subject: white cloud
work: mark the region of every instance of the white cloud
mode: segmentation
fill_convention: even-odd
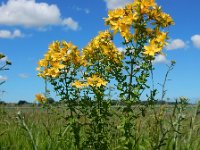
[[[20,73],[18,76],[21,78],[29,78],[29,75],[24,73]]]
[[[57,6],[57,5],[52,4],[48,4],[44,2],[36,2],[36,0],[8,0],[6,4],[2,3],[0,6],[0,25],[18,26],[29,27],[33,27],[40,28],[45,27],[51,25],[62,25],[63,21],[65,21],[61,18],[61,14],[59,9]]]
[[[64,25],[65,25],[72,30],[76,31],[77,29],[78,31],[79,24],[78,26],[78,22],[74,21],[71,17],[67,17],[69,18],[64,19],[62,23]]]
[[[186,48],[186,44],[183,40],[179,39],[174,39],[176,40],[172,40],[166,47],[167,50],[173,50],[177,49]]]
[[[57,6],[55,5],[49,5],[46,3],[36,3],[35,0],[8,0],[8,2],[6,4],[2,4],[0,7],[0,24],[7,25],[21,25],[29,27],[37,26],[35,27],[43,26],[51,24],[58,24],[60,21],[60,12]]]
[[[0,81],[6,81],[8,78],[5,76],[0,75]]]
[[[191,38],[192,41],[194,46],[198,48],[200,48],[200,35],[193,35]]]
[[[165,55],[161,54],[160,54],[156,56],[155,59],[154,61],[153,59],[153,64],[164,63],[168,63],[169,62],[166,57]]]
[[[77,11],[81,11],[87,14],[91,13],[89,12],[91,11],[87,8],[82,8],[75,6],[72,8],[75,9]]]
[[[20,30],[17,29],[12,32],[8,30],[0,30],[0,38],[13,39],[11,38],[23,37],[23,35]]]
[[[127,4],[133,2],[133,0],[104,0],[106,3],[107,8],[110,9],[121,8],[125,6]]]

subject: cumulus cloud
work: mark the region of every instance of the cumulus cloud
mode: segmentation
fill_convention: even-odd
[[[37,2],[34,0],[8,0],[6,4],[2,3],[0,6],[0,25],[20,26],[29,27],[35,27],[39,28],[44,27],[50,25],[62,25],[63,19],[61,18],[61,14],[59,9],[56,5],[52,4],[51,5],[44,2]]]
[[[0,81],[6,81],[8,78],[5,76],[0,75]]]
[[[0,38],[10,39],[19,37],[23,37],[23,35],[20,30],[17,29],[12,32],[8,30],[0,30]]]
[[[177,49],[186,48],[186,44],[183,40],[179,39],[174,39],[176,40],[172,40],[166,47],[167,50],[173,50]]]
[[[164,63],[168,63],[169,62],[166,57],[165,55],[161,54],[160,54],[156,56],[155,59],[154,61],[153,59],[153,64]]]
[[[134,1],[132,0],[104,0],[106,3],[107,8],[110,9],[120,8],[124,7],[127,3],[130,3]]]
[[[18,76],[21,78],[29,78],[29,75],[24,73],[20,73]]]
[[[192,42],[195,47],[200,48],[200,35],[193,35],[191,38]]]
[[[68,27],[70,29],[75,31],[78,30],[79,24],[78,26],[78,22],[74,21],[71,17],[64,19],[62,23],[63,25]]]

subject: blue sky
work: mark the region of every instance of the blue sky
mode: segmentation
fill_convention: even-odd
[[[15,0],[0,0],[0,52],[4,53],[12,63],[9,71],[0,72],[0,80],[6,80],[5,84],[1,85],[0,90],[0,99],[9,102],[16,102],[19,100],[33,101],[36,93],[44,92],[44,83],[42,79],[38,78],[36,70],[38,60],[42,58],[48,47],[51,42],[57,40],[62,40],[71,41],[81,49],[100,31],[109,28],[104,25],[103,17],[107,17],[107,10],[123,6],[132,0],[97,0],[93,1],[85,0]],[[161,82],[163,80],[166,69],[166,65],[170,60],[174,60],[177,62],[175,68],[170,74],[169,78],[172,80],[167,83],[167,97],[173,99],[181,96],[185,96],[195,100],[200,98],[200,24],[200,14],[199,12],[200,0],[194,0],[190,1],[186,0],[179,1],[169,0],[156,0],[157,3],[162,6],[163,10],[171,15],[176,23],[169,29],[170,35],[169,45],[164,50],[166,57],[162,56],[157,56],[155,67],[155,83]],[[115,45],[119,48],[123,46],[119,42]]]

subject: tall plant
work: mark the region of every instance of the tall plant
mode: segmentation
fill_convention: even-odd
[[[83,50],[83,59],[87,61],[86,70],[84,74],[87,75],[86,84],[91,92],[94,96],[94,102],[92,107],[91,112],[88,117],[91,119],[89,142],[93,148],[98,149],[108,149],[109,144],[108,133],[109,119],[112,115],[110,112],[110,102],[105,99],[106,85],[121,72],[122,62],[123,55],[117,49],[112,41],[112,34],[108,31],[102,31],[93,39],[89,43]]]
[[[61,98],[61,100],[66,108],[68,113],[64,117],[67,122],[67,126],[71,127],[72,132],[74,136],[75,145],[79,150],[80,146],[80,136],[79,138],[80,125],[77,119],[78,119],[79,115],[76,115],[80,112],[77,109],[77,108],[79,100],[78,94],[79,96],[79,90],[75,88],[72,84],[78,77],[79,70],[80,70],[82,65],[83,67],[85,63],[81,58],[80,53],[77,47],[72,44],[71,42],[67,43],[66,41],[62,41],[62,42],[57,41],[50,44],[47,53],[43,56],[45,57],[38,62],[38,67],[37,69],[39,72],[38,76],[43,78],[47,81],[48,81],[53,85],[54,89]],[[38,95],[36,95],[37,100],[44,102],[46,100],[44,96]]]
[[[98,36],[91,40],[86,47],[83,48],[81,56],[77,47],[64,41],[60,42],[56,41],[51,44],[48,51],[43,59],[39,61],[39,76],[50,82],[54,87],[55,91],[57,91],[66,105],[70,112],[67,118],[69,121],[73,131],[76,148],[81,149],[80,144],[80,134],[76,131],[80,131],[79,116],[79,111],[86,116],[85,124],[88,125],[85,129],[87,134],[83,147],[94,149],[108,149],[109,147],[108,129],[109,125],[109,117],[113,115],[110,112],[110,102],[105,100],[105,95],[108,83],[113,79],[118,81],[117,87],[120,92],[120,97],[124,104],[123,110],[123,114],[121,117],[120,134],[122,134],[120,141],[122,142],[120,149],[131,149],[138,148],[138,140],[139,138],[136,131],[136,119],[141,115],[135,109],[135,104],[140,101],[142,95],[146,89],[151,88],[148,84],[148,78],[152,73],[153,67],[152,62],[158,54],[161,54],[163,48],[166,44],[168,37],[167,27],[173,24],[173,21],[169,14],[164,13],[158,5],[152,0],[136,0],[132,3],[128,4],[123,8],[117,8],[108,12],[108,16],[105,20],[106,25],[108,25],[113,32],[107,31],[99,32]],[[114,35],[119,33],[123,40],[122,44],[125,46],[124,55],[117,49],[113,42]],[[155,99],[156,90],[153,87],[147,99],[151,101]],[[145,109],[141,108],[142,114]],[[76,108],[81,108],[78,112]]]
[[[137,118],[137,115],[135,114],[133,105],[141,99],[141,96],[145,89],[149,88],[149,85],[147,83],[149,77],[153,69],[152,62],[155,58],[156,55],[162,53],[162,49],[166,44],[166,40],[168,37],[168,32],[165,31],[165,28],[173,24],[172,18],[167,14],[162,11],[160,6],[159,6],[152,0],[136,0],[132,3],[127,5],[123,8],[119,8],[112,10],[108,12],[108,16],[105,20],[106,25],[109,25],[111,30],[115,33],[119,33],[124,40],[123,43],[125,49],[124,70],[118,86],[118,88],[121,92],[121,96],[123,101],[126,106],[123,109],[124,114],[124,118],[122,123],[123,131],[124,135],[125,147],[132,149],[137,143],[133,143],[133,138],[137,139],[132,131],[134,131],[134,118]],[[153,100],[156,93],[156,90],[153,89],[150,94],[148,100]]]

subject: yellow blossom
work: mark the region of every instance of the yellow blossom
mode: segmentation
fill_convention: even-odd
[[[39,66],[43,67],[47,67],[48,65],[48,61],[47,61],[44,59],[43,59],[39,61],[38,64]]]
[[[39,103],[43,103],[42,104],[47,102],[47,98],[42,94],[36,94],[35,97],[37,98],[35,98]]]
[[[89,43],[85,48],[84,47],[82,51],[83,55],[83,58],[87,61],[88,65],[90,63],[94,63],[95,61],[99,61],[107,63],[110,62],[110,63],[114,63],[118,64],[122,58],[122,56],[121,54],[115,46],[113,42],[112,41],[112,37],[111,33],[107,31],[102,31],[104,32],[99,32],[98,36],[97,36],[93,39]]]
[[[87,84],[79,81],[77,79],[75,82],[70,85],[77,87],[75,88],[82,88],[86,86],[87,86]]]
[[[111,30],[115,31],[113,32],[115,33],[119,32],[126,42],[130,42],[133,38],[135,42],[138,40],[138,35],[137,30],[141,30],[141,29],[138,25],[141,21],[141,19],[145,19],[146,23],[150,23],[152,25],[157,27],[153,29],[153,30],[162,27],[166,27],[174,23],[171,17],[167,14],[161,11],[161,7],[157,6],[157,5],[154,0],[135,0],[132,4],[127,4],[124,8],[116,9],[109,11],[108,16],[105,20],[106,25],[109,25]],[[152,29],[148,28],[144,34],[144,36],[148,36],[150,38],[154,37],[153,33]],[[131,29],[131,27],[134,27],[134,30]],[[136,33],[131,33],[131,31],[133,31]],[[162,45],[165,43],[161,43]]]
[[[157,53],[158,53],[163,49],[159,47],[154,43],[151,43],[151,41],[149,46],[144,46],[145,51],[144,52],[145,55],[153,56]]]
[[[146,14],[150,12],[151,11],[150,7],[151,8],[156,6],[156,4],[154,0],[141,0],[140,6],[141,12],[142,14]]]
[[[44,58],[39,61],[37,69],[39,72],[38,76],[43,78],[47,77],[56,78],[60,76],[63,71],[64,73],[65,68],[68,66],[73,65],[73,67],[77,67],[81,65],[82,64],[81,59],[80,53],[77,47],[72,44],[71,42],[67,43],[66,41],[58,42],[60,41],[55,41],[50,44],[47,52],[44,56]]]
[[[92,77],[88,77],[87,80],[87,84],[92,87],[97,87],[106,86],[107,85],[107,81],[105,81],[105,80],[101,78],[96,75],[92,75]]]
[[[49,68],[45,74],[45,76],[47,76],[55,78],[59,76],[60,74],[60,72],[58,68]]]

